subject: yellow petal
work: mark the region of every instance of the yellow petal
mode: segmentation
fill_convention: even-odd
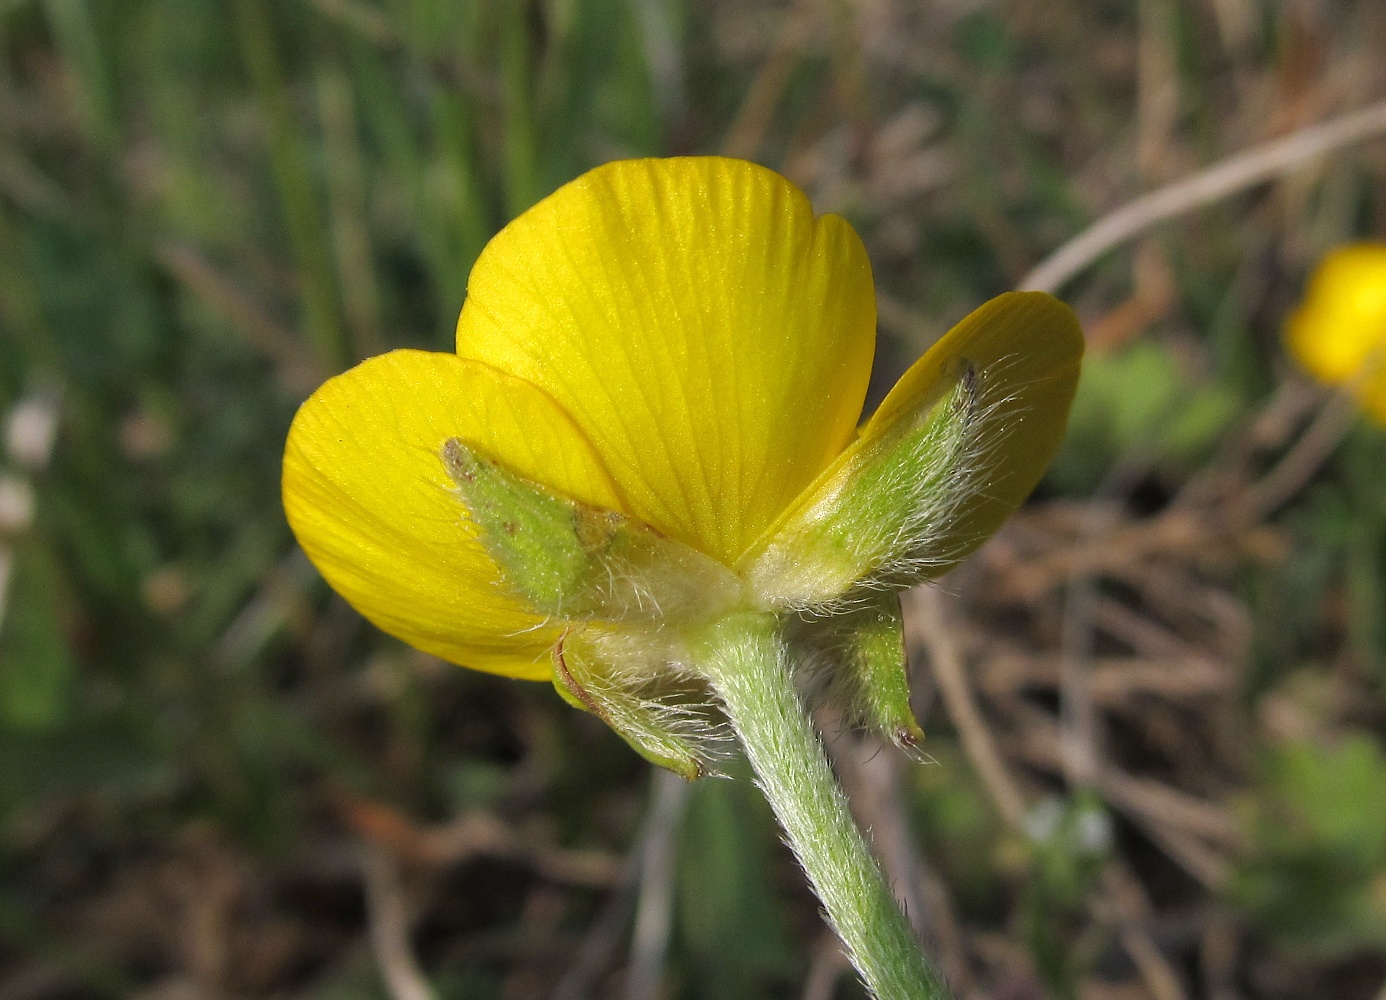
[[[1033,491],[1062,442],[1086,344],[1076,316],[1066,304],[1043,292],[1010,292],[994,298],[965,317],[902,376],[861,432],[864,440],[887,432],[892,423],[931,392],[943,373],[966,361],[979,375],[977,450],[969,464],[969,499],[961,508],[942,549],[953,563],[978,548]]]
[[[1309,372],[1328,384],[1352,384],[1378,419],[1386,421],[1386,330],[1386,244],[1361,243],[1342,247],[1327,255],[1314,274],[1300,308],[1287,320],[1286,343],[1292,354]]]
[[[885,572],[877,584],[894,585],[940,575],[980,545],[1032,491],[1062,440],[1084,350],[1083,334],[1070,308],[1045,293],[1017,292],[999,296],[971,313],[916,362],[896,384],[851,447],[802,494],[746,556],[742,565],[760,599],[769,605],[810,606],[833,601],[851,587]],[[893,461],[887,442],[957,393],[962,372],[966,371],[970,401],[954,448],[944,449],[938,457],[949,464],[921,481],[921,522],[888,520],[884,525],[887,552],[896,544],[906,549],[907,571],[872,564],[880,554],[867,538],[844,547],[828,538],[817,521],[850,491],[867,464]],[[892,472],[881,481],[893,495],[903,487],[907,498],[913,485]],[[883,509],[893,519],[901,513],[893,498]],[[850,502],[867,503],[871,498],[859,497]]]
[[[585,503],[621,510],[620,501],[589,442],[555,402],[537,388],[484,365],[447,354],[402,350],[371,359],[325,383],[300,409],[289,432],[283,468],[283,499],[289,522],[302,547],[330,584],[367,618],[383,630],[427,652],[476,669],[542,680],[550,675],[548,652],[560,633],[513,598],[479,540],[442,462],[441,449],[449,438],[462,438],[499,457],[517,473]]]
[[[656,528],[730,565],[849,441],[864,397],[874,348],[875,306],[869,263],[856,233],[838,216],[815,217],[806,196],[778,174],[744,161],[710,157],[616,162],[591,171],[518,217],[487,246],[472,271],[457,333],[458,352],[543,387],[573,417],[602,456],[630,510]]]

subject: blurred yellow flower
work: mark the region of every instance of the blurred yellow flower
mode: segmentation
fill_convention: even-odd
[[[284,458],[283,497],[290,524],[306,552],[334,588],[378,627],[430,653],[472,668],[537,680],[551,676],[550,654],[569,624],[535,607],[508,583],[459,494],[456,442],[559,497],[624,515],[720,567],[736,589],[732,605],[764,610],[804,603],[774,590],[795,550],[776,542],[786,517],[797,537],[813,535],[804,500],[841,498],[843,472],[966,379],[979,400],[976,440],[944,477],[959,484],[928,528],[938,552],[926,574],[940,572],[982,541],[1033,488],[1061,439],[1082,353],[1082,336],[1068,307],[1038,292],[1004,295],[970,315],[911,368],[858,436],[856,430],[872,366],[876,318],[872,276],[864,247],[848,223],[834,215],[816,217],[805,195],[776,173],[748,162],[710,157],[615,162],[591,171],[525,212],[491,241],[472,270],[453,354],[400,350],[372,359],[327,382],[304,404],[293,423]]]
[[[1326,256],[1311,277],[1302,305],[1291,315],[1284,330],[1288,350],[1305,369],[1325,383],[1349,387],[1376,419],[1386,424],[1386,243],[1358,243],[1340,247]]]

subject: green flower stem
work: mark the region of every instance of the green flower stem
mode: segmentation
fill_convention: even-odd
[[[950,996],[939,973],[930,965],[849,812],[847,802],[832,773],[820,741],[795,690],[776,620],[768,614],[745,613],[724,618],[704,632],[696,646],[699,665],[719,696],[763,790],[852,961],[878,1000],[941,1000]]]

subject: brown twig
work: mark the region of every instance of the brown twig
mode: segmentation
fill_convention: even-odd
[[[653,862],[666,873],[672,873],[672,842],[678,830],[691,786],[667,771],[656,770],[654,778],[650,803],[639,833],[622,866],[611,897],[589,929],[579,950],[577,959],[555,988],[552,1000],[585,1000],[592,992],[598,978],[611,962],[626,924],[644,889],[646,876],[651,873],[651,855],[663,856],[666,860]],[[639,939],[641,932],[637,927],[635,936]],[[649,908],[644,898],[639,902]],[[656,969],[655,985],[659,979]]]
[[[1141,698],[1154,696],[1166,702],[1196,703],[1206,698],[1227,694],[1233,686],[1233,678],[1207,657],[1194,656],[1187,659],[1132,656],[1094,657],[1090,691],[1096,705],[1105,708],[1133,705]],[[998,648],[978,668],[978,686],[993,696],[1010,696],[1025,688],[1054,689],[1060,682],[1060,658],[1055,655],[1034,655],[1027,650],[998,643]]]
[[[791,78],[800,50],[809,35],[811,20],[808,0],[800,0],[784,16],[784,20],[768,55],[752,83],[736,115],[726,133],[722,145],[724,155],[743,158],[754,158],[779,102]]]
[[[1228,874],[1228,864],[1223,855],[1206,843],[1204,837],[1228,846],[1238,842],[1230,820],[1221,808],[1151,780],[1135,778],[1109,765],[1102,765],[1093,776],[1093,786],[1106,802],[1130,818],[1173,860],[1197,881],[1213,890],[1222,889]],[[1023,735],[1014,742],[1025,761],[1041,769],[1064,773],[1064,761],[1058,729],[1046,714],[1036,709],[1019,709]]]
[[[1019,827],[1026,811],[1025,799],[1007,770],[993,738],[982,717],[965,674],[961,652],[957,646],[955,634],[947,625],[942,592],[928,587],[920,587],[902,594],[902,604],[908,605],[907,616],[918,623],[918,637],[926,650],[941,695],[950,717],[958,731],[965,751],[1007,824],[1013,827]]]
[[[591,995],[596,981],[610,965],[634,909],[640,878],[641,861],[645,840],[643,835],[638,837],[623,866],[620,877],[596,918],[588,927],[575,959],[555,988],[551,1000],[584,1000]]]
[[[588,886],[610,886],[618,877],[621,862],[606,852],[560,848],[515,828],[489,813],[471,812],[439,826],[418,826],[405,815],[386,805],[345,795],[338,800],[338,811],[347,825],[359,835],[415,863],[437,866],[458,864],[474,857],[495,857],[529,864],[538,874],[554,882]]]
[[[667,770],[656,768],[653,775],[651,803],[641,856],[639,891],[625,994],[626,1000],[654,1000],[660,989],[673,919],[675,840],[692,788],[688,781]]]
[[[1102,881],[1105,902],[1113,911],[1118,934],[1123,946],[1155,1000],[1186,1000],[1187,995],[1177,974],[1161,952],[1144,926],[1150,915],[1151,905],[1133,874],[1122,864],[1111,864],[1104,872]]]
[[[962,658],[948,629],[939,591],[917,588],[904,596],[913,606],[919,619],[922,640],[927,650],[944,703],[962,739],[964,748],[1007,824],[1014,829],[1020,828],[1026,811],[1024,798],[1010,775],[994,739],[982,719],[963,669]],[[1141,915],[1132,912],[1129,901],[1114,895],[1111,887],[1104,884],[1103,898],[1121,918],[1120,939],[1146,984],[1158,1000],[1184,1000],[1185,995],[1177,975],[1143,927]]]
[[[1065,602],[1060,674],[1061,710],[1058,739],[1062,771],[1071,788],[1096,787],[1105,800],[1113,799],[1113,770],[1105,765],[1101,751],[1099,719],[1092,690],[1092,657],[1098,596],[1095,578],[1077,574],[1070,578]],[[1156,1000],[1185,1000],[1185,993],[1177,975],[1143,926],[1149,915],[1149,905],[1134,878],[1119,864],[1109,864],[1103,872],[1101,898],[1113,911],[1122,945]],[[1107,535],[1113,523],[1109,508],[1099,508],[1085,522],[1083,534],[1091,545]],[[1132,781],[1120,786],[1130,790]]]
[[[1199,958],[1205,994],[1210,1000],[1238,1000],[1236,985],[1238,960],[1241,947],[1241,933],[1234,919],[1230,914],[1216,913],[1211,916],[1202,935]]]
[[[278,373],[286,388],[297,393],[305,394],[318,386],[325,376],[322,366],[303,349],[291,331],[272,317],[242,289],[221,273],[194,248],[176,243],[167,243],[157,248],[156,255],[161,264],[196,298],[218,314],[253,348],[275,364]]]
[[[413,952],[409,938],[410,921],[395,857],[375,846],[362,845],[362,873],[365,886],[370,944],[388,993],[393,1000],[435,1000],[435,994],[423,973]]]
[[[1320,467],[1329,457],[1356,423],[1361,407],[1353,392],[1378,376],[1382,368],[1383,352],[1378,350],[1364,364],[1348,385],[1331,394],[1322,405],[1314,419],[1291,448],[1272,469],[1248,489],[1242,500],[1239,513],[1243,523],[1253,523],[1268,517],[1306,485]]]
[[[1054,251],[1019,282],[1019,289],[1055,292],[1109,250],[1133,238],[1154,225],[1292,171],[1334,150],[1386,132],[1386,100],[1317,125],[1304,127],[1284,137],[1232,156],[1186,178],[1151,192],[1107,214]]]
[[[1065,777],[1071,787],[1084,788],[1092,785],[1098,768],[1100,725],[1092,688],[1095,612],[1099,597],[1094,576],[1074,571],[1067,582],[1061,633],[1060,668],[1060,738]],[[1099,545],[1107,537],[1116,519],[1115,511],[1109,505],[1093,506],[1081,529],[1082,540],[1089,546]]]

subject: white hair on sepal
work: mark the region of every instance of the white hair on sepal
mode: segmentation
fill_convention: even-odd
[[[813,614],[803,611],[795,611],[782,618],[785,640],[794,653],[789,661],[797,686],[804,697],[812,704],[818,704],[831,699],[828,690],[833,684],[838,671],[840,652],[829,642],[823,642],[820,633],[830,620],[841,616]]]
[[[668,685],[646,685],[639,688],[622,688],[623,697],[610,699],[608,705],[613,706],[607,718],[608,724],[621,735],[641,730],[660,733],[685,745],[700,764],[700,776],[710,773],[713,762],[731,759],[736,753],[736,738],[710,693],[702,699],[685,702],[671,700]]]
[[[648,627],[664,621],[698,622],[730,609],[742,599],[741,579],[710,556],[665,535],[633,515],[580,502],[530,480],[458,438],[448,438],[439,453],[445,472],[453,480],[460,513],[473,528],[473,535],[501,573],[503,585],[522,603],[547,622],[626,623]]]
[[[986,497],[1000,453],[1025,413],[1014,405],[1025,383],[1004,377],[1006,368],[1023,360],[1018,356],[1007,356],[980,370],[962,358],[957,362],[964,366],[951,397],[935,403],[961,408],[957,441],[941,442],[950,425],[942,420],[913,447],[923,454],[934,448],[938,454],[924,475],[917,474],[918,464],[907,462],[893,463],[890,476],[879,485],[883,491],[906,494],[908,515],[896,525],[879,525],[879,532],[862,531],[852,538],[851,558],[871,567],[846,593],[825,601],[792,605],[795,610],[821,615],[843,614],[861,606],[876,591],[902,589],[933,576],[976,546],[977,537],[956,534],[953,528],[975,501]]]
[[[841,716],[845,724],[852,728],[864,728],[867,723],[867,713],[860,708],[865,701],[857,675],[848,669],[847,658],[850,654],[845,642],[835,642],[825,632],[833,627],[830,623],[845,616],[839,613],[830,613],[808,619],[798,615],[795,619],[804,627],[788,629],[787,640],[795,655],[791,658],[796,684],[806,703],[815,709],[827,708]]]
[[[898,613],[898,598],[883,598],[881,592],[856,592],[848,598],[853,606],[852,612],[815,614],[799,612],[781,618],[796,684],[804,701],[816,713],[826,709],[825,720],[832,720],[845,732],[870,732],[890,743],[916,763],[938,763],[922,747],[924,735],[910,708],[908,666],[902,630],[899,636],[899,664],[887,676],[861,658],[866,648],[860,645],[861,628],[869,628],[886,603],[895,604]]]
[[[643,753],[651,747],[676,748],[677,754],[696,762],[698,777],[710,773],[710,764],[734,756],[735,739],[704,677],[692,668],[680,641],[665,627],[588,631],[583,637],[593,655],[585,656],[579,670],[568,671],[562,642],[556,652],[556,664],[567,674],[566,681],[581,685],[580,699],[619,734]]]

